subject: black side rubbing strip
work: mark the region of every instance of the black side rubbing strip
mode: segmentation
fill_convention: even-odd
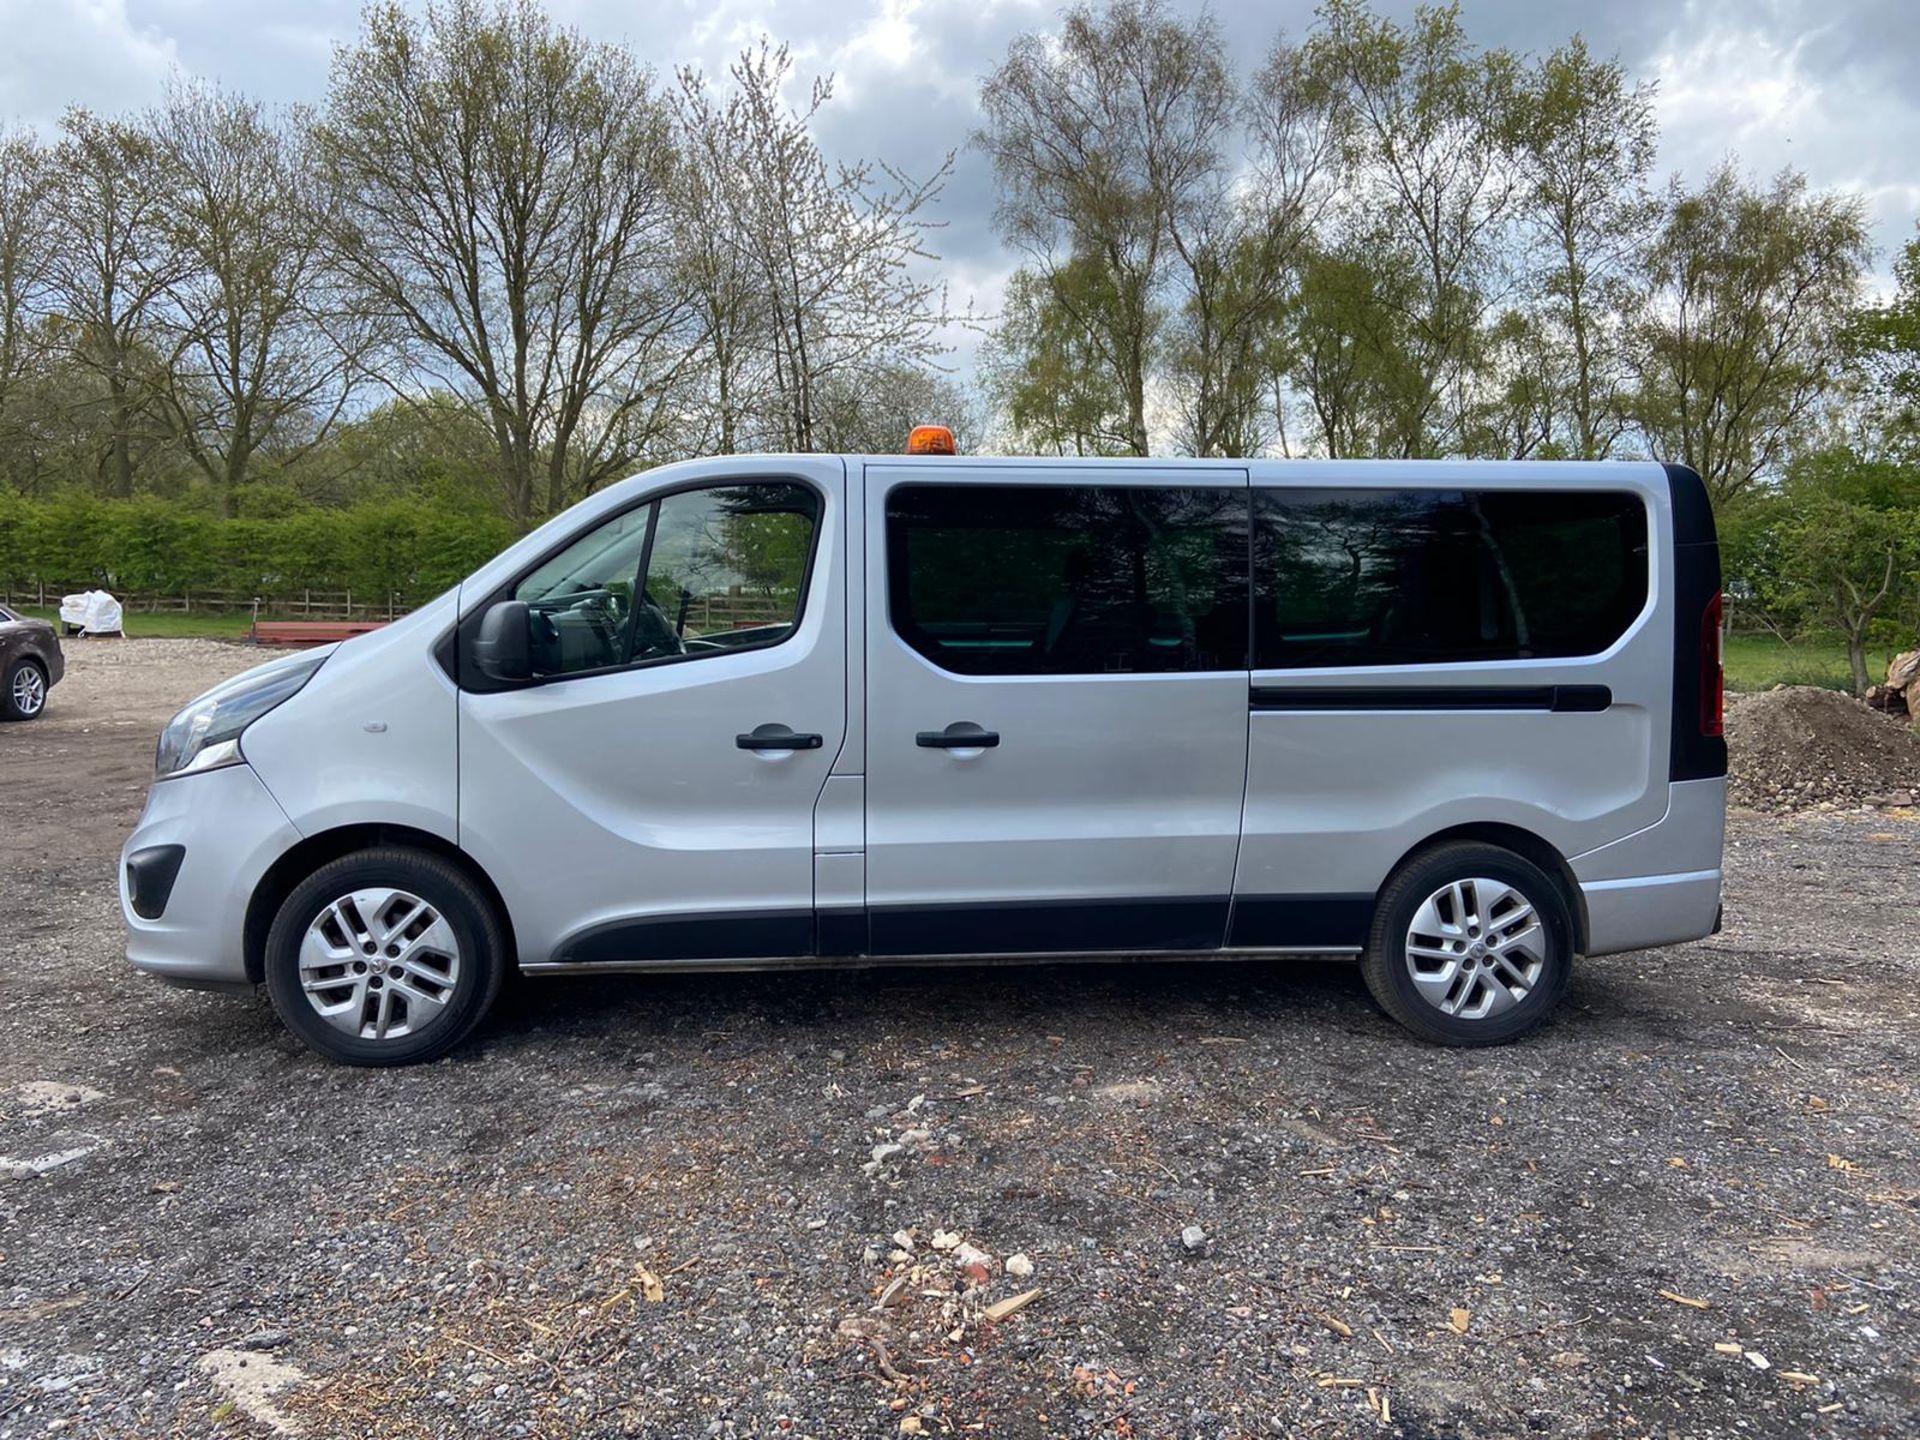
[[[1545,711],[1555,713],[1594,713],[1607,710],[1612,704],[1611,688],[1601,685],[1479,686],[1360,686],[1342,687],[1254,685],[1250,693],[1251,708],[1256,711],[1431,710]]]
[[[1335,950],[1364,947],[1372,921],[1375,900],[1371,894],[1337,894],[1329,895],[1236,895],[1228,941],[1228,949],[1310,948],[1320,946]]]
[[[871,907],[871,953],[875,956],[1061,954],[1100,952],[1208,951],[1220,949],[1226,929],[1230,898],[1224,896],[1115,900],[962,904],[947,906]]]
[[[814,917],[812,909],[639,917],[607,922],[571,936],[560,945],[553,959],[565,963],[724,960],[809,956],[815,952]]]
[[[818,951],[822,957],[862,957],[869,953],[868,921],[865,906],[823,907],[817,913]]]

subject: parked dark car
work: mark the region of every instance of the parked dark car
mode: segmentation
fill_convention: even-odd
[[[53,625],[44,620],[21,617],[0,606],[0,720],[27,720],[37,718],[44,710],[49,689],[64,676],[64,655]]]

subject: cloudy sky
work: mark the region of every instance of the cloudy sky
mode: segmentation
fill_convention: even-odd
[[[1617,53],[1636,75],[1657,81],[1665,168],[1696,176],[1730,152],[1761,175],[1792,164],[1819,186],[1845,187],[1866,196],[1883,253],[1906,241],[1920,216],[1920,0],[1464,0],[1468,29],[1479,42],[1543,51],[1580,29],[1599,53]],[[803,72],[832,71],[838,78],[837,97],[826,118],[825,143],[844,158],[877,155],[914,174],[930,171],[972,128],[978,82],[1018,32],[1053,24],[1057,0],[549,0],[554,14],[596,36],[623,41],[664,72],[689,61],[719,73],[740,48],[765,33],[792,46]],[[71,103],[109,111],[146,105],[176,68],[279,102],[320,101],[332,48],[355,33],[360,0],[0,0],[0,121],[45,126]],[[991,310],[1009,263],[992,235],[992,175],[983,160],[963,150],[941,206],[947,227],[938,242],[958,305],[970,299]],[[1221,0],[1212,6],[1236,53],[1252,63],[1282,28],[1296,35],[1311,25],[1315,0]],[[1385,13],[1408,14],[1413,0],[1376,0]]]

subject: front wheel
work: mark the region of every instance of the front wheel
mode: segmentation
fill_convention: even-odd
[[[381,1066],[423,1062],[443,1055],[472,1032],[495,1000],[508,959],[503,930],[492,906],[467,875],[438,856],[410,849],[385,847],[354,853],[322,866],[287,897],[270,928],[265,951],[265,980],[279,1016],[308,1046],[338,1063]]]
[[[1435,1043],[1457,1046],[1493,1045],[1515,1039],[1539,1025],[1563,996],[1570,978],[1574,930],[1567,903],[1559,887],[1536,865],[1516,853],[1482,842],[1456,842],[1440,845],[1411,861],[1391,878],[1379,897],[1362,973],[1381,1008],[1414,1033]]]
[[[38,717],[44,709],[48,690],[47,672],[32,658],[22,657],[7,669],[0,693],[0,717],[9,720],[30,720]]]

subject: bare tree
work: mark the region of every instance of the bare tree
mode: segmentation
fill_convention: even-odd
[[[954,431],[960,454],[977,453],[984,435],[984,420],[973,392],[950,378],[918,366],[906,365],[895,370],[831,379],[816,394],[816,431],[822,450],[874,454],[901,454],[914,426],[925,423],[944,424]]]
[[[946,348],[938,333],[949,320],[943,289],[922,274],[937,258],[927,247],[929,216],[950,171],[952,156],[925,180],[913,180],[881,161],[829,165],[811,131],[816,115],[832,96],[831,77],[815,79],[802,106],[790,107],[782,96],[793,66],[787,50],[764,43],[743,53],[731,68],[732,92],[722,104],[691,71],[681,75],[680,113],[701,179],[689,192],[717,209],[687,219],[699,234],[693,247],[718,384],[724,388],[723,425],[730,431],[746,409],[755,409],[759,444],[807,452],[821,448],[823,396],[936,362]],[[758,393],[758,404],[739,396],[744,380]]]
[[[132,496],[137,448],[153,439],[162,372],[152,348],[157,306],[180,272],[166,213],[167,197],[160,154],[150,133],[128,121],[103,119],[76,108],[63,117],[45,196],[56,239],[49,271],[49,298],[70,356],[99,379],[106,397],[106,463],[110,493],[125,498]]]
[[[398,326],[408,339],[394,382],[413,386],[423,365],[474,400],[495,434],[509,511],[522,524],[634,466],[676,421],[675,395],[690,353],[689,307],[674,281],[671,191],[675,162],[671,117],[649,74],[629,52],[557,26],[535,0],[445,0],[416,18],[394,3],[371,8],[360,40],[337,53],[318,147],[334,196],[330,231],[339,262],[371,314]]]
[[[759,289],[756,265],[728,217],[741,163],[726,106],[715,101],[701,72],[690,67],[680,70],[674,104],[683,158],[677,189],[682,262],[688,292],[699,316],[700,381],[710,388],[711,444],[700,446],[725,454],[737,453],[754,437],[753,416],[766,387],[761,368],[767,352],[765,314],[756,300]]]
[[[278,125],[258,102],[199,85],[176,85],[154,120],[154,134],[167,177],[169,216],[181,264],[167,289],[162,325],[169,346],[164,394],[184,447],[212,484],[223,514],[262,452],[289,463],[328,437],[353,392],[366,346],[366,327],[343,301],[327,264],[318,222],[323,211],[300,124]]]

